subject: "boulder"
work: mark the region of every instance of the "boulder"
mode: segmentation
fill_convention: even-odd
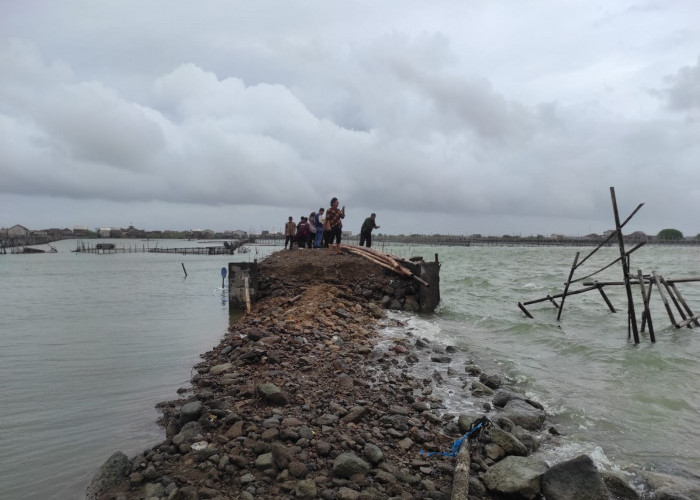
[[[528,456],[528,449],[521,441],[511,434],[495,426],[491,428],[489,432],[492,442],[500,446],[505,452],[507,455]]]
[[[126,455],[123,452],[119,451],[111,455],[100,468],[93,478],[87,490],[86,497],[87,500],[95,500],[99,498],[101,493],[129,478],[131,471],[131,463]]]
[[[573,459],[554,465],[544,473],[542,480],[542,489],[547,500],[608,500],[609,493],[598,470],[590,457],[586,455],[581,455]]]
[[[203,410],[203,405],[201,401],[194,401],[184,404],[180,411],[180,416],[179,418],[181,426],[189,422],[197,421],[201,415]]]
[[[271,382],[260,384],[256,387],[256,391],[261,398],[266,402],[275,405],[286,405],[289,401],[288,397],[281,389]]]
[[[541,479],[547,468],[546,462],[525,457],[509,456],[494,465],[484,474],[483,479],[485,485],[488,490],[501,495],[518,497],[528,499],[536,499],[541,491]]]
[[[518,399],[512,399],[505,405],[502,416],[507,418],[516,425],[519,425],[525,429],[530,430],[536,430],[541,428],[545,420],[545,413],[522,400]]]
[[[353,453],[348,452],[340,454],[334,461],[333,466],[333,471],[334,475],[347,479],[356,474],[366,474],[370,469],[370,465]]]

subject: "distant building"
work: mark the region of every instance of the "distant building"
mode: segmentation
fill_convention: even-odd
[[[78,237],[85,236],[88,234],[88,227],[84,225],[77,225],[73,227],[73,235]]]
[[[16,237],[27,237],[30,235],[30,231],[26,227],[19,225],[14,225],[7,230],[7,237],[13,238]]]
[[[100,237],[103,238],[110,238],[111,228],[99,228],[98,232]]]

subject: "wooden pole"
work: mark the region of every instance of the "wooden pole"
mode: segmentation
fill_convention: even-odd
[[[611,312],[616,313],[616,310],[603,290],[604,285],[598,284],[597,288],[608,307]]]
[[[675,283],[667,279],[666,281],[674,292],[678,298],[678,299],[690,317],[694,317],[695,316],[685,300],[682,296],[680,292],[675,285]],[[694,322],[696,326],[700,326],[700,324],[696,319],[692,322]]]
[[[623,237],[622,232],[615,194],[614,187],[610,187],[611,196],[613,208],[621,260],[623,271],[623,277],[627,294],[628,304],[628,325],[631,326],[635,343],[640,343],[639,337],[633,299],[629,274],[629,259],[625,252]],[[630,215],[625,223],[632,217]],[[637,210],[642,206],[640,205]]]
[[[469,485],[469,481],[471,461],[469,445],[467,440],[464,439],[457,454],[453,477],[451,500],[463,500],[468,498]]]
[[[656,284],[668,315],[671,322],[674,327],[679,328],[680,326],[676,321],[674,317],[673,312],[669,304],[663,288],[660,282],[659,277],[655,272],[651,272]]]
[[[565,300],[572,278],[574,272],[575,272],[580,253],[581,252],[577,252],[568,277],[562,296],[557,317],[558,322],[559,321],[562,313]]]
[[[184,265],[184,263],[181,263],[183,270],[185,274],[185,278],[186,277],[188,276],[187,273],[186,269]]]
[[[643,275],[641,270],[638,270],[638,280],[640,285],[644,309],[642,316],[642,323],[641,330],[643,333],[645,325],[645,320],[649,326],[649,333],[651,342],[655,344],[655,335],[652,322],[649,306],[649,297],[646,291],[645,285],[643,279]]]

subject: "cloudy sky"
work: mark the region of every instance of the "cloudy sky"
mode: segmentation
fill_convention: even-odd
[[[281,230],[288,215],[302,216],[338,197],[347,210],[344,228],[357,231],[368,213],[376,211],[381,233],[598,234],[614,225],[609,188],[614,185],[623,220],[640,202],[646,204],[625,229],[655,233],[671,226],[691,236],[700,233],[700,8],[698,0],[433,0],[340,1],[32,0],[0,0],[0,228],[20,224],[31,228],[133,226],[146,229]]]

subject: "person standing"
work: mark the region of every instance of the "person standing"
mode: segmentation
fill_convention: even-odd
[[[371,234],[373,229],[378,229],[381,227],[376,224],[376,214],[372,213],[370,217],[366,218],[364,222],[361,227],[360,235],[360,239],[359,246],[363,246],[366,241],[366,247],[369,248],[371,247]]]
[[[329,255],[333,255],[333,248],[335,245],[335,253],[340,254],[340,246],[342,235],[342,220],[345,216],[345,205],[342,209],[338,209],[339,202],[337,198],[333,197],[331,200],[331,207],[326,212],[326,222],[330,229],[328,243],[329,251]]]
[[[285,249],[287,248],[287,244],[289,244],[289,248],[291,251],[296,231],[296,225],[293,220],[293,216],[289,216],[288,221],[285,225]]]
[[[324,214],[325,210],[321,207],[318,212],[317,212],[313,221],[316,231],[314,244],[314,248],[321,248],[323,239],[323,231],[324,219]]]
[[[309,224],[306,217],[302,216],[298,225],[297,226],[297,232],[296,237],[299,249],[304,249],[307,243],[309,235],[310,230]]]

